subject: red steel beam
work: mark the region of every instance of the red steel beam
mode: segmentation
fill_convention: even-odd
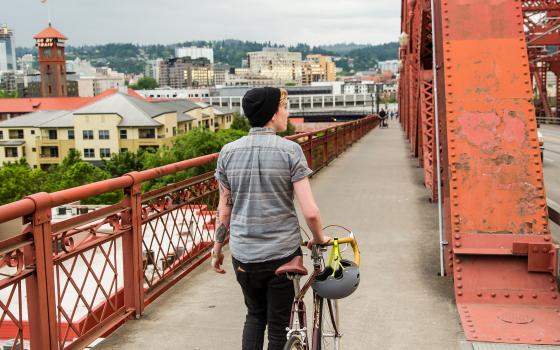
[[[557,246],[551,243],[536,126],[535,110],[532,104],[531,76],[528,51],[525,38],[523,10],[534,11],[559,5],[548,1],[524,1],[514,0],[471,0],[458,2],[435,0],[435,20],[437,78],[439,119],[441,123],[443,200],[445,240],[449,243],[445,256],[447,273],[453,276],[458,309],[468,340],[515,343],[560,344],[560,320],[557,315],[560,304],[557,284]],[[411,112],[420,99],[410,91],[420,78],[410,66],[416,64],[414,47],[418,42],[427,41],[423,34],[417,39],[414,17],[421,16],[426,7],[419,7],[416,0],[403,0],[402,30],[408,34],[408,42],[401,46],[403,65],[399,95],[404,126],[412,146],[411,126],[418,121],[418,116]],[[538,35],[539,24],[533,21],[526,12],[525,23]],[[434,136],[433,131],[424,135],[426,140]],[[429,161],[427,152],[423,153],[425,164]],[[550,36],[544,40],[554,39],[555,31]]]

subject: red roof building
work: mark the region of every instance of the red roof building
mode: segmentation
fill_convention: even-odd
[[[57,97],[35,98],[6,98],[0,99],[0,121],[10,119],[20,115],[42,110],[73,110],[78,109],[86,105],[116,93],[119,90],[115,88],[113,89],[109,89],[94,97]],[[144,98],[133,90],[129,88],[127,94],[142,99]]]
[[[54,38],[62,40],[67,40],[67,37],[66,37],[61,33],[49,24],[49,26],[37,34],[32,38],[37,39],[41,39]]]

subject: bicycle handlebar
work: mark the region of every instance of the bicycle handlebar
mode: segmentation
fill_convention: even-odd
[[[357,242],[353,237],[345,237],[343,238],[337,238],[338,244],[350,244],[354,253],[355,262],[359,267],[360,263],[360,253]],[[331,239],[328,243],[319,245],[320,246],[332,246],[334,243],[334,239]],[[308,242],[304,242],[303,241],[302,246],[307,246]]]

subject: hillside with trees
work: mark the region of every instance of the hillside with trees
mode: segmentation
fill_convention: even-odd
[[[90,61],[93,66],[98,67],[108,66],[120,72],[127,73],[142,73],[147,60],[159,58],[173,58],[175,48],[185,46],[210,47],[214,48],[214,57],[215,63],[222,63],[234,67],[240,67],[242,59],[246,58],[247,52],[259,51],[266,47],[281,47],[281,45],[269,42],[254,42],[229,39],[216,41],[188,41],[180,43],[165,45],[158,44],[152,45],[139,45],[128,43],[113,43],[101,45],[67,46],[66,51],[67,59],[71,60],[77,58]],[[303,56],[310,54],[323,54],[337,57],[337,66],[341,67],[348,72],[372,69],[378,61],[398,58],[398,43],[394,42],[380,45],[340,44],[321,46],[312,46],[302,43],[287,48],[291,51],[302,52]],[[36,54],[36,48],[20,48],[15,51],[18,57],[28,53]]]

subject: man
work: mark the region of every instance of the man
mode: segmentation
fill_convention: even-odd
[[[381,120],[381,125],[382,127],[386,127],[388,126],[387,124],[386,117],[387,115],[384,109],[381,109],[379,113],[379,116]]]
[[[252,126],[249,135],[224,146],[220,153],[215,176],[219,183],[220,196],[216,224],[217,228],[211,263],[216,272],[224,274],[222,248],[228,228],[230,232],[230,248],[235,274],[244,296],[247,312],[242,339],[242,350],[263,349],[265,329],[268,325],[268,350],[281,350],[286,342],[286,328],[289,323],[291,307],[294,296],[293,283],[284,276],[275,276],[275,269],[301,254],[300,243],[301,239],[298,221],[293,201],[294,193],[313,236],[309,244],[325,244],[330,239],[322,233],[320,213],[312,194],[308,177],[311,173],[302,150],[298,144],[280,137],[274,133],[286,130],[288,118],[287,103],[287,92],[281,89],[266,87],[249,90],[242,100],[243,109]]]

